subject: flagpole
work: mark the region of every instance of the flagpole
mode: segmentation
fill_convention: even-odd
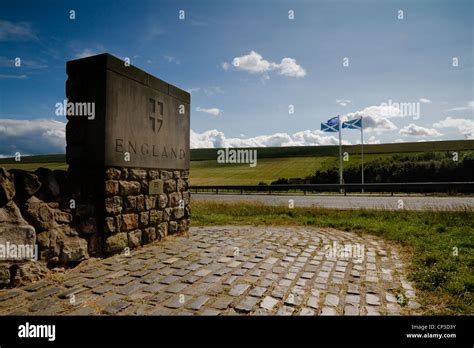
[[[340,115],[338,115],[339,134],[339,148],[340,166],[340,185],[344,184],[343,183],[343,176],[342,151],[342,141],[341,139],[342,127]],[[343,193],[343,190],[341,186],[340,193]]]
[[[363,143],[364,145],[363,136],[363,116],[361,116],[361,170],[362,188],[362,193],[364,193],[364,158]]]

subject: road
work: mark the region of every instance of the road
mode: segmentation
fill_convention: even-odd
[[[414,210],[461,210],[467,207],[474,209],[474,197],[436,197],[414,196],[367,196],[359,195],[355,196],[317,195],[305,196],[249,194],[192,194],[192,200],[208,200],[229,202],[250,201],[255,201],[271,205],[287,205],[293,199],[295,207],[317,207],[341,209],[382,209],[395,210],[399,209]]]

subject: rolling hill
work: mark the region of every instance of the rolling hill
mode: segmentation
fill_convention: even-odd
[[[216,161],[218,149],[191,149],[190,185],[249,185],[263,183],[270,183],[280,178],[302,178],[315,173],[316,170],[323,170],[338,166],[338,146],[304,146],[302,147],[277,147],[257,148],[258,162],[257,167],[251,167],[247,164],[221,164]],[[432,152],[463,151],[474,150],[474,140],[458,140],[454,141],[445,141],[364,145],[364,158],[366,163],[396,154],[413,154],[423,152]],[[15,162],[13,158],[0,158],[0,166],[8,169],[13,168],[28,170],[34,170],[40,167],[46,167],[52,169],[67,169],[67,165],[63,154],[51,155],[29,156],[22,157],[21,162]],[[360,161],[360,145],[343,146],[343,151],[349,153],[349,161],[343,165],[358,165]]]

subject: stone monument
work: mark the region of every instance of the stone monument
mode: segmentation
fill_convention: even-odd
[[[136,247],[173,233],[187,231],[189,225],[190,199],[188,180],[190,153],[190,94],[108,54],[103,54],[67,62],[67,75],[66,94],[74,112],[69,113],[66,129],[68,177],[74,189],[71,195],[71,204],[76,206],[76,213],[83,222],[82,233],[89,233],[89,254],[95,254],[119,252],[129,247]],[[93,110],[95,114],[80,115],[81,106],[93,106],[87,110]]]

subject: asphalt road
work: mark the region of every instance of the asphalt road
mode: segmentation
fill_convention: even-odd
[[[414,196],[364,196],[360,195],[354,196],[318,195],[304,196],[276,195],[244,194],[192,194],[192,200],[207,200],[231,202],[248,201],[256,201],[271,205],[288,205],[290,200],[294,200],[294,207],[319,207],[341,209],[384,209],[395,210],[399,209],[414,210],[461,210],[467,207],[474,209],[474,197],[436,197]]]

